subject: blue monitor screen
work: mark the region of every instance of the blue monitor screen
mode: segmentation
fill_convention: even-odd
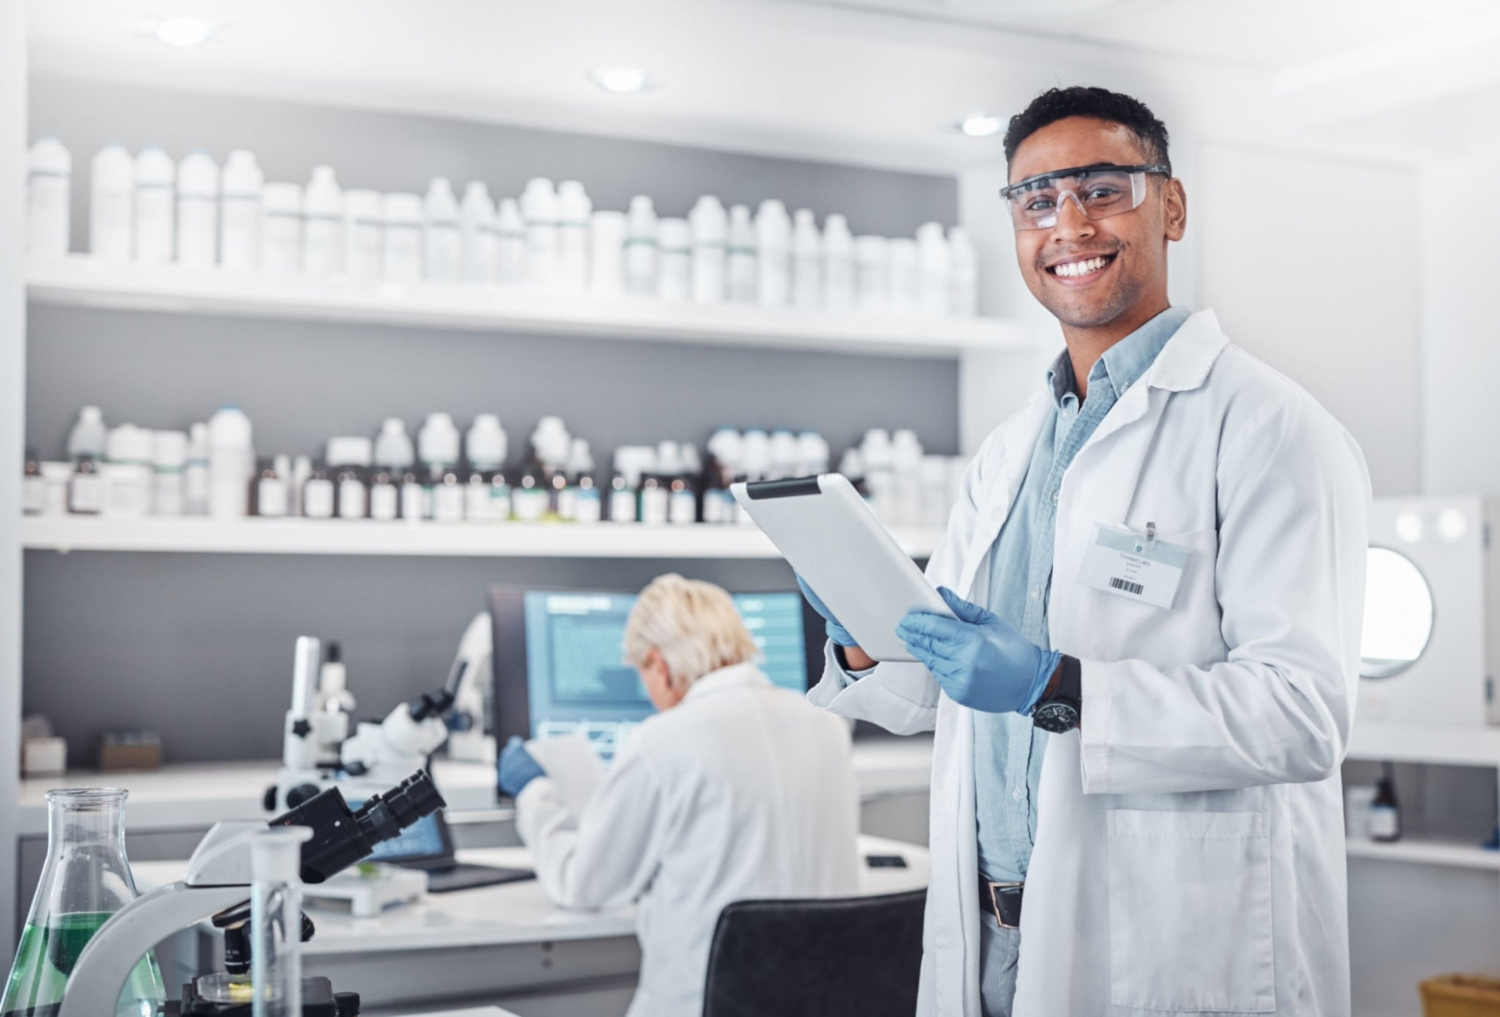
[[[623,637],[627,617],[637,598],[632,594],[556,592],[526,592],[524,605],[531,735],[540,738],[581,731],[607,761],[626,735],[655,711],[634,668],[623,661]],[[801,596],[796,592],[733,595],[734,602],[762,655],[761,668],[774,684],[801,692],[806,688],[806,663]]]

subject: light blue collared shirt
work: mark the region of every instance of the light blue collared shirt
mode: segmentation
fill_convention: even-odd
[[[1056,505],[1063,476],[1077,453],[1127,388],[1143,375],[1191,312],[1172,306],[1108,349],[1090,371],[1087,397],[1080,406],[1070,360],[1065,350],[1046,374],[1054,402],[1050,420],[1043,426],[1023,481],[991,552],[988,608],[1038,646],[1051,647],[1047,611],[1055,542]],[[1036,830],[1036,796],[1046,733],[1035,728],[1027,715],[974,712],[974,753],[979,871],[992,882],[1018,882],[1026,879]]]

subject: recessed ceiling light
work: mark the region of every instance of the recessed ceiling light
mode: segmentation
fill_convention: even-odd
[[[157,20],[151,32],[157,40],[169,45],[182,48],[189,48],[203,44],[213,37],[220,27],[218,23],[202,19],[181,17],[168,17]]]
[[[608,92],[622,94],[640,92],[646,90],[654,85],[646,71],[642,69],[629,67],[607,67],[593,70],[589,76],[599,87]]]
[[[999,117],[991,115],[979,115],[966,118],[957,125],[958,129],[968,137],[987,137],[998,133],[1002,127],[1002,123]]]

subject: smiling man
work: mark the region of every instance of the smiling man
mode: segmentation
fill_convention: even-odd
[[[1139,101],[1098,87],[1049,90],[1011,121],[1005,141],[1010,181],[999,197],[1009,208],[1021,270],[1032,293],[1060,322],[1066,345],[1033,400],[988,438],[968,470],[944,540],[928,566],[953,615],[910,613],[898,631],[918,663],[875,663],[827,612],[830,639],[824,678],[809,695],[817,705],[904,733],[935,729],[931,824],[932,873],[925,926],[921,1014],[966,1017],[1256,1013],[1345,1016],[1349,1011],[1345,866],[1339,771],[1352,719],[1362,615],[1369,481],[1358,445],[1306,392],[1233,345],[1211,313],[1169,304],[1167,250],[1187,229],[1186,190],[1172,175],[1166,127]]]

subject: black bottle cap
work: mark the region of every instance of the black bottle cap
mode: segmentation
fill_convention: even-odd
[[[335,1017],[357,1017],[360,1011],[360,994],[353,992],[335,992],[334,997]]]

